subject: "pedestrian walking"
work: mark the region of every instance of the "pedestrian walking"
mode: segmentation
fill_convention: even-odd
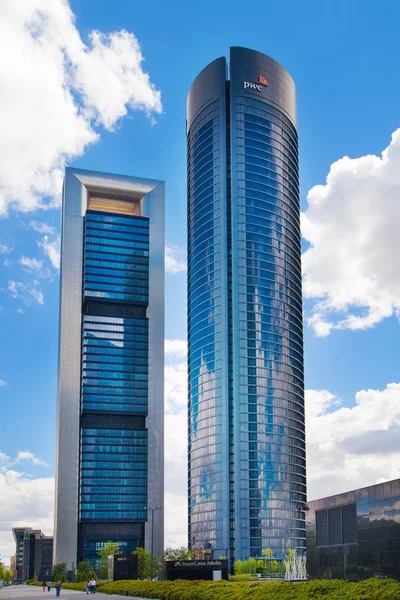
[[[47,584],[48,592],[50,592],[51,588],[51,581],[48,581]]]
[[[56,584],[56,597],[59,597],[60,596],[60,592],[62,587],[62,582],[60,581],[59,580]]]
[[[88,579],[85,584],[86,591],[87,595],[89,592],[89,588],[90,590],[89,585],[90,581]]]
[[[46,581],[43,581],[42,584],[42,589],[44,593],[46,591],[46,587],[47,587]]]
[[[96,592],[96,581],[93,577],[90,582],[90,590],[92,594],[95,594]]]

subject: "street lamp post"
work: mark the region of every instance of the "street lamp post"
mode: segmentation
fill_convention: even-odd
[[[144,507],[146,511],[151,511],[151,548],[150,569],[150,578],[152,581],[153,577],[153,556],[154,534],[154,511],[159,510],[163,507],[159,506],[154,507],[148,506],[150,507]]]

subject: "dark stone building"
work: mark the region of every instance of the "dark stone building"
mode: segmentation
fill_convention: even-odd
[[[52,569],[53,537],[47,536],[40,530],[34,530],[30,528],[23,527],[19,528],[13,528],[13,533],[16,544],[16,549],[15,566],[16,574],[15,579],[25,581],[23,580],[32,579],[36,574],[39,580],[47,579],[51,577]]]
[[[357,580],[375,576],[384,576],[400,579],[400,479],[391,481],[317,500],[308,503],[309,509],[306,522],[307,542],[307,568],[309,576],[319,578]]]

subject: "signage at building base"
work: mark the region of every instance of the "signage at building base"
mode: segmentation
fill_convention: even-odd
[[[200,580],[219,580],[221,579],[228,580],[228,561],[226,560],[202,559],[204,560],[188,560],[166,561],[166,578],[169,580],[185,579]]]
[[[198,560],[186,561],[182,560],[184,561],[175,561],[174,566],[177,567],[190,567],[211,566],[218,566],[222,567],[223,565],[222,561],[220,560]]]

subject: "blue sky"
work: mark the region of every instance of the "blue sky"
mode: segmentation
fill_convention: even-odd
[[[185,542],[185,532],[179,524],[179,511],[185,502],[185,400],[186,276],[184,265],[186,238],[186,167],[185,116],[187,92],[196,74],[215,57],[228,54],[230,45],[245,46],[269,54],[289,70],[297,85],[301,179],[301,208],[306,212],[304,249],[315,248],[305,259],[305,364],[312,434],[309,473],[316,455],[326,452],[325,474],[331,473],[330,484],[317,468],[312,486],[314,495],[339,491],[400,475],[396,461],[400,448],[394,442],[384,456],[379,447],[372,447],[370,460],[365,461],[357,445],[370,431],[393,432],[399,426],[400,386],[387,389],[388,384],[399,384],[399,313],[400,279],[394,227],[400,217],[400,140],[395,137],[387,161],[380,157],[400,123],[398,105],[400,94],[398,36],[399,7],[395,1],[387,0],[383,12],[375,1],[254,2],[249,3],[204,0],[201,4],[152,0],[138,4],[124,0],[70,0],[70,7],[76,18],[74,27],[61,0],[37,0],[31,3],[59,24],[68,25],[62,50],[84,65],[81,43],[93,49],[92,30],[111,36],[122,29],[136,36],[145,59],[140,68],[129,63],[129,44],[113,46],[113,62],[149,75],[153,88],[145,84],[146,97],[142,104],[130,96],[129,81],[111,90],[104,65],[108,59],[102,51],[74,85],[65,79],[50,89],[46,87],[64,68],[59,46],[46,29],[28,40],[25,25],[37,17],[33,8],[30,14],[23,0],[6,0],[0,9],[6,33],[17,32],[34,45],[42,35],[47,45],[46,55],[18,52],[19,37],[10,35],[9,64],[0,67],[0,120],[4,134],[0,146],[0,163],[11,165],[0,170],[0,361],[0,453],[6,454],[0,472],[0,503],[5,506],[15,503],[0,531],[0,551],[5,557],[13,549],[8,532],[11,522],[30,519],[48,529],[51,523],[52,477],[54,472],[59,284],[56,251],[60,216],[57,193],[63,163],[78,167],[167,180],[166,235],[170,259],[166,290],[166,340],[176,340],[167,353],[167,425],[179,427],[181,439],[167,448],[167,495],[167,538],[170,544]],[[68,88],[81,119],[51,113],[49,99]],[[313,188],[325,184],[332,164],[346,156],[359,161],[342,161],[332,170],[328,188]],[[333,466],[328,456],[336,451],[346,456]],[[35,78],[40,69],[48,76],[39,87]],[[60,131],[45,125],[59,116]],[[37,507],[37,492],[42,490],[47,500]],[[162,114],[158,113],[157,91],[161,92]],[[309,209],[306,195],[313,187],[312,205]],[[44,134],[33,128],[43,118]],[[30,497],[29,510],[21,499],[24,494]],[[327,431],[325,439],[317,436],[321,428]],[[348,477],[337,470],[348,468]],[[105,45],[115,38],[102,38]]]

